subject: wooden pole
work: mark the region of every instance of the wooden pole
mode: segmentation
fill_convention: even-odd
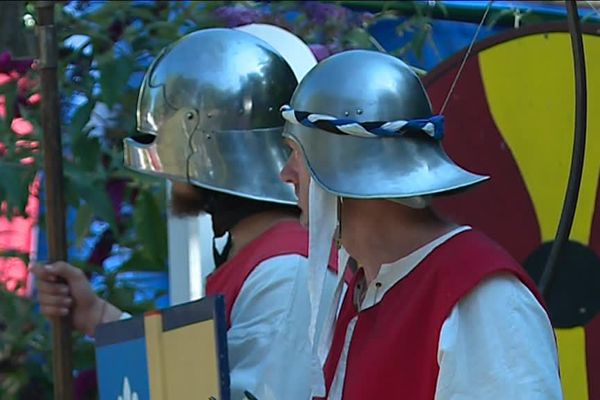
[[[60,116],[58,80],[57,73],[57,42],[54,21],[55,6],[54,1],[37,1],[36,7],[38,12],[39,68],[41,83],[41,123],[43,130],[43,141],[45,192],[46,211],[45,218],[48,242],[49,258],[51,262],[67,259],[67,247],[65,221],[65,204],[63,192],[63,178],[62,149],[60,129]],[[73,400],[71,324],[70,317],[54,318],[52,322],[53,356],[54,400]]]

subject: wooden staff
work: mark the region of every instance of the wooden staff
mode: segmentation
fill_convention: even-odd
[[[37,1],[36,7],[38,12],[39,68],[41,83],[41,123],[43,130],[43,145],[45,180],[45,194],[46,214],[45,218],[48,242],[49,256],[49,261],[67,260],[67,247],[65,223],[65,205],[63,193],[63,178],[62,149],[60,129],[60,116],[58,80],[57,73],[57,42],[54,21],[54,14],[55,10],[54,1]],[[54,400],[73,400],[71,324],[70,316],[52,319],[53,358]]]

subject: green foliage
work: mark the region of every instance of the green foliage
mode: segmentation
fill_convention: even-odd
[[[151,196],[146,192],[141,192],[137,199],[133,214],[133,225],[137,242],[132,245],[134,252],[131,258],[123,265],[122,270],[133,270],[140,265],[144,265],[146,270],[162,270],[166,264],[168,255],[167,250],[166,222],[163,216],[163,210],[155,197]]]
[[[25,207],[27,203],[29,195],[29,185],[23,185],[23,182],[32,182],[35,173],[35,169],[28,165],[23,165],[18,163],[8,162],[3,162],[0,168],[0,198],[6,199],[6,202],[12,207],[7,207],[6,216],[11,219],[17,209],[20,214],[24,214]]]
[[[0,323],[0,399],[5,400],[52,400],[52,373],[50,364],[44,361],[50,359],[51,351],[51,337],[46,334],[48,330],[48,322],[35,310],[36,304],[30,299],[18,296],[0,285],[0,315],[2,319]],[[93,354],[93,344],[82,336],[75,333],[73,340],[74,344],[73,362],[76,369],[82,369],[89,368],[94,363]]]
[[[2,117],[2,131],[1,131],[3,139],[9,139],[8,137],[4,137],[12,133],[11,124],[13,120],[14,116],[14,105],[16,100],[17,90],[17,83],[13,80],[6,83],[0,87],[0,95],[4,96],[6,105],[5,110],[5,116]]]
[[[412,35],[412,39],[398,49],[394,50],[391,54],[401,58],[412,52],[418,59],[422,58],[424,48],[426,44],[430,44],[435,52],[439,54],[432,37],[433,30],[432,25],[433,19],[433,15],[436,11],[440,11],[443,15],[447,15],[447,10],[445,5],[441,2],[437,2],[432,6],[426,2],[414,1],[396,2],[392,1],[384,2],[382,11],[375,16],[375,20],[395,18],[407,13],[405,11],[402,13],[395,9],[399,2],[405,8],[410,8],[412,12],[399,22],[396,28],[397,35],[401,37],[409,35]]]
[[[127,83],[134,67],[134,60],[127,56],[120,57],[109,52],[98,59],[98,67],[100,74],[99,82],[101,90],[100,100],[104,102],[111,109],[125,93],[127,89]]]
[[[47,336],[43,335],[45,321],[39,315],[34,312],[33,303],[10,292],[0,286],[0,314],[6,322],[0,324],[0,391],[3,399],[16,399],[23,387],[29,383],[30,375],[39,376],[48,376],[47,365],[35,361],[31,359],[32,350],[38,355],[43,357],[49,353],[50,345]],[[50,384],[45,379],[45,386]]]

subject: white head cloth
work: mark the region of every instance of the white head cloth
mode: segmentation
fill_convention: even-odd
[[[315,372],[313,376],[313,396],[320,397],[325,396],[325,389],[324,378],[322,369],[330,347],[338,308],[344,284],[343,278],[348,259],[347,253],[342,248],[338,257],[338,272],[336,288],[332,299],[330,296],[324,297],[323,294],[334,237],[338,223],[338,200],[336,196],[324,190],[311,178],[309,188],[309,248],[308,263],[309,267],[308,278],[308,285],[311,308],[311,318],[309,328],[309,336],[315,360]],[[322,325],[317,327],[318,321],[322,321]]]

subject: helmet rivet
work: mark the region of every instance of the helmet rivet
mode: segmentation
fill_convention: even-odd
[[[363,112],[363,110],[361,109],[357,109],[356,112],[357,115],[361,115]]]
[[[186,112],[186,117],[188,120],[192,120],[194,117],[193,113],[192,112],[188,112],[187,114]]]
[[[207,139],[211,139],[211,134],[209,133],[207,133],[206,136]]]
[[[351,114],[347,111],[345,111],[344,114],[345,116],[349,116]]]

